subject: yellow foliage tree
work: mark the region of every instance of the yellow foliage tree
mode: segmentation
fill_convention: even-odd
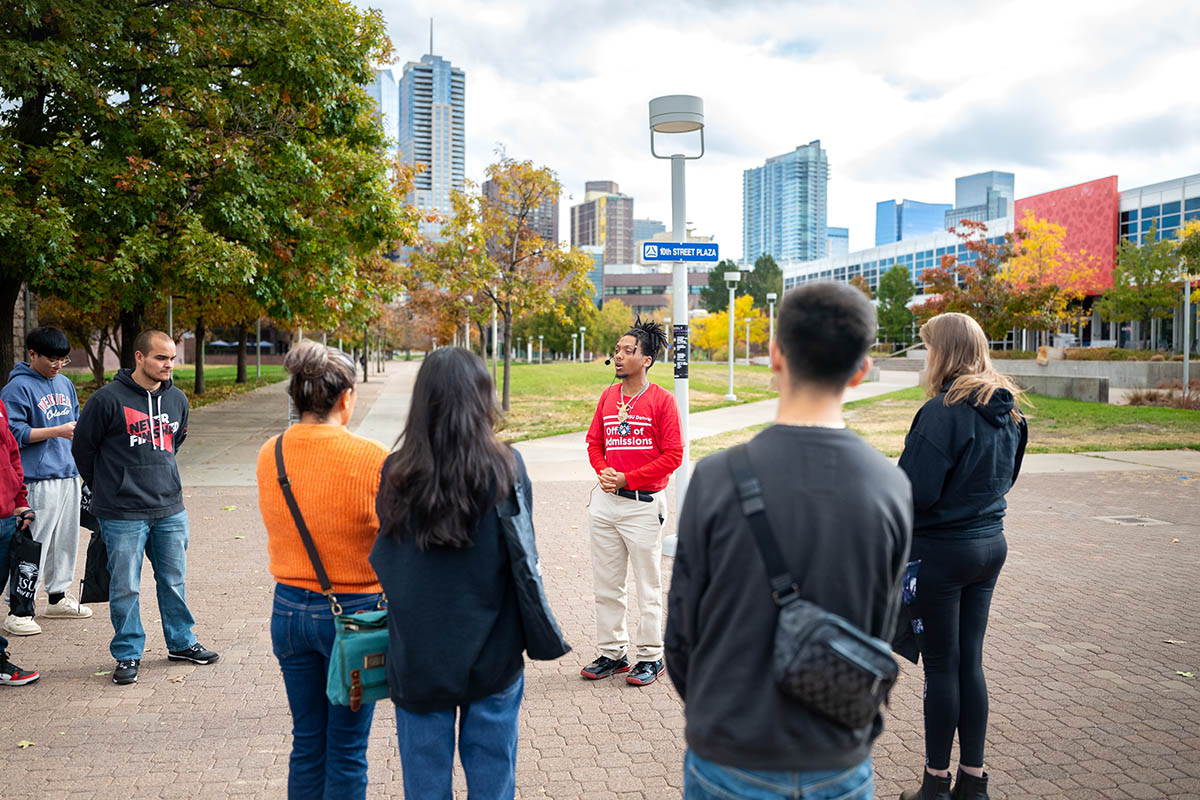
[[[753,296],[744,295],[735,299],[734,312],[735,356],[739,353],[744,353],[746,329],[745,319],[750,319],[750,332],[751,354],[764,354],[769,338],[769,324],[767,316],[763,309],[753,307]],[[728,358],[729,332],[729,317],[727,311],[721,311],[693,321],[691,325],[692,346],[708,353],[710,359]]]
[[[1179,232],[1179,244],[1177,250],[1181,260],[1181,266],[1183,274],[1189,274],[1195,278],[1190,284],[1196,287],[1191,296],[1191,303],[1200,303],[1200,259],[1200,219],[1188,221]]]
[[[1060,224],[1036,217],[1028,210],[1018,226],[1016,253],[1002,267],[1001,277],[1015,285],[1020,296],[1018,320],[1024,327],[1040,330],[1054,330],[1064,323],[1077,323],[1083,317],[1083,309],[1079,302],[1088,294],[1099,290],[1099,258],[1085,250],[1070,253],[1065,246],[1066,228]]]

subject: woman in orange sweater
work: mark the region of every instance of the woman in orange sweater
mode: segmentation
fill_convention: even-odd
[[[345,613],[375,608],[383,591],[368,560],[379,526],[374,506],[382,465],[389,451],[382,445],[346,430],[355,406],[355,367],[349,356],[335,349],[307,340],[291,350],[283,363],[290,374],[289,394],[301,418],[282,435],[284,464],[298,506],[332,586],[333,593]],[[357,712],[329,703],[325,691],[334,627],[330,601],[325,597],[279,484],[275,455],[276,437],[270,438],[258,453],[257,473],[260,509],[268,535],[269,567],[277,582],[271,624],[272,645],[280,664],[293,720],[293,745],[290,758],[288,798],[364,798],[366,790],[366,751],[374,704],[364,704]]]

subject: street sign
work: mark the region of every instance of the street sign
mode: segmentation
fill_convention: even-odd
[[[659,261],[681,261],[718,262],[718,245],[714,243],[680,243],[658,242],[644,242],[642,257],[644,261],[652,262]]]

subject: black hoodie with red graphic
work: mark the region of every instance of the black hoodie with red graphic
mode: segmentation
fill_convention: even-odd
[[[189,410],[188,397],[168,379],[152,392],[139,385],[127,369],[121,369],[113,380],[92,395],[82,408],[72,443],[72,453],[81,476],[92,493],[91,513],[99,519],[160,519],[184,510],[181,483],[174,455],[186,437]]]

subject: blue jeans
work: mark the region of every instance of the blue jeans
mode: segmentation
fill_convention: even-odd
[[[280,664],[293,721],[293,742],[289,765],[288,797],[292,800],[305,798],[356,799],[365,797],[367,785],[367,746],[375,703],[364,703],[358,712],[329,703],[326,694],[327,673],[335,632],[329,601],[322,594],[277,583],[271,622],[271,635],[274,652]],[[337,594],[344,613],[376,608],[380,594]]]
[[[144,520],[98,520],[103,540],[108,552],[108,565],[111,577],[109,603],[114,635],[110,645],[110,653],[117,661],[141,659],[146,639],[140,616],[140,585],[143,556],[148,558],[153,569],[162,628],[168,651],[186,650],[197,642],[192,632],[194,619],[185,602],[186,554],[189,530],[187,512],[183,511],[165,518]]]
[[[523,695],[524,679],[523,674],[508,688],[472,703],[453,709],[420,715],[396,707],[398,736],[405,796],[425,800],[453,800],[452,778],[455,743],[455,722],[458,715],[458,750],[467,781],[469,800],[512,800],[515,794],[515,773],[518,733],[518,714]]]
[[[0,517],[0,594],[2,594],[9,578],[11,566],[9,558],[11,543],[17,528],[17,520],[15,516]],[[0,634],[0,656],[7,650],[8,640]]]
[[[689,749],[685,755],[684,770],[684,800],[811,800],[872,800],[874,787],[871,757],[854,767],[838,770],[802,772],[745,770],[724,766],[702,759]]]

